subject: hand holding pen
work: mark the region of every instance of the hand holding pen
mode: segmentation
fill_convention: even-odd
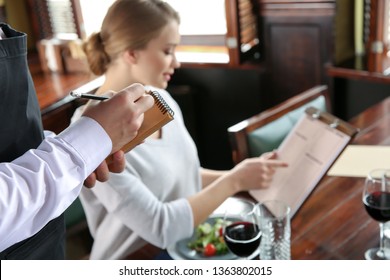
[[[144,112],[152,107],[154,103],[154,99],[149,95],[145,94],[145,90],[143,86],[139,84],[134,84],[120,91],[111,97],[86,94],[79,95],[74,92],[70,95],[80,98],[84,98],[98,100],[108,100],[104,102],[98,102],[88,105],[83,113],[84,116],[92,118],[99,123],[109,136],[112,142],[112,149],[111,153],[122,156],[118,160],[114,159],[111,165],[104,161],[95,172],[90,175],[84,183],[87,186],[91,187],[95,184],[96,180],[103,181],[107,180],[109,175],[109,171],[118,173],[124,170],[124,161],[123,152],[119,151],[125,144],[132,140],[136,136],[144,118]]]
[[[144,118],[144,112],[151,108],[154,103],[153,97],[145,93],[145,88],[140,84],[134,84],[116,93],[106,101],[88,105],[82,115],[91,117],[97,121],[105,130],[110,137],[113,143],[112,152],[115,152],[121,149],[122,147],[136,136]],[[96,100],[105,100],[109,98],[106,96],[102,96],[83,94],[79,97],[84,98],[92,99],[91,96]]]

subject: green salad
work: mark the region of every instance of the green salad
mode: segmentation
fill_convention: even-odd
[[[211,256],[226,254],[229,250],[225,243],[223,236],[223,230],[224,220],[221,218],[215,218],[214,223],[206,222],[201,224],[196,228],[195,237],[193,240],[188,243],[188,247],[193,250],[195,250],[200,253],[207,257],[213,257]]]

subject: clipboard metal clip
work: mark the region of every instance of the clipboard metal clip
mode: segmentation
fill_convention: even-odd
[[[321,112],[319,109],[317,110],[316,111],[312,113],[312,118],[317,119],[319,119],[321,116]]]
[[[347,135],[352,139],[357,133],[359,130],[341,119],[337,118],[333,115],[329,113],[325,112],[322,111],[312,106],[311,106],[307,108],[306,107],[305,112],[309,117],[314,119],[318,119],[318,121],[324,122],[328,126],[333,129],[336,129],[342,132]]]
[[[337,128],[340,124],[340,120],[336,118],[331,124],[328,125],[332,128]]]

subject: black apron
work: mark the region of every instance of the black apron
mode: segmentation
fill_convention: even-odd
[[[27,62],[27,35],[14,30],[4,23],[0,23],[2,29],[8,39],[0,40],[0,116],[2,123],[0,126],[0,162],[9,162],[20,156],[30,149],[35,148],[43,141],[43,131],[40,110],[33,82],[29,70]],[[33,236],[10,247],[0,253],[0,259],[64,259],[65,255],[65,226],[63,214],[61,216],[49,222],[43,229]]]

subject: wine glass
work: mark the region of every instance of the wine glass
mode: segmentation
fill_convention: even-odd
[[[223,232],[224,240],[227,246],[232,253],[243,259],[252,259],[259,255],[259,247],[262,234],[259,227],[257,215],[255,213],[254,208],[255,204],[247,200],[240,199],[238,203],[225,211],[223,227]]]
[[[375,220],[379,222],[380,234],[380,243],[379,248],[370,248],[365,253],[365,258],[369,260],[383,260],[390,259],[390,252],[384,248],[384,223],[390,220],[390,169],[375,169],[370,171],[365,181],[362,199],[367,213]]]

